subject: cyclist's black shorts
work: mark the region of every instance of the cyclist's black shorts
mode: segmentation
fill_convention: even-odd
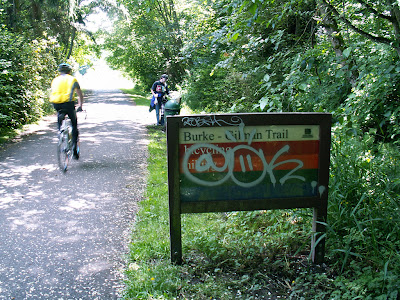
[[[63,120],[66,114],[70,118],[72,126],[72,131],[74,142],[75,143],[79,134],[77,126],[77,120],[75,108],[75,102],[67,102],[63,103],[53,103],[54,108],[55,108],[58,113],[58,129],[60,129]]]

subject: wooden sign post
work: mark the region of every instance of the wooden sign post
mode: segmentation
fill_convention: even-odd
[[[180,264],[182,260],[181,213],[196,213],[301,208],[313,208],[313,230],[315,234],[312,239],[312,257],[314,264],[324,261],[325,243],[324,233],[327,214],[331,129],[331,115],[323,113],[257,113],[253,114],[238,114],[169,116],[167,120],[168,170],[169,191],[171,258],[172,262]]]

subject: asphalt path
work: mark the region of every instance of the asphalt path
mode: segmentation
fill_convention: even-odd
[[[145,107],[137,106],[118,90],[94,91],[86,95],[85,112],[78,114],[81,146],[81,156],[78,162],[73,159],[65,175],[58,169],[56,153],[57,134],[55,116],[51,116],[32,127],[15,141],[0,147],[0,299],[118,299],[123,286],[123,270],[131,229],[133,225],[138,202],[142,197],[145,186],[147,151],[146,125],[154,123],[155,116]]]

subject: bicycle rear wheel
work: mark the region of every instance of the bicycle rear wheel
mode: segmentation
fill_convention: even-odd
[[[62,131],[59,136],[59,138],[57,148],[57,153],[59,168],[64,172],[66,172],[68,167],[69,162],[71,159],[72,155],[72,151],[71,142],[68,137],[68,132],[66,131]]]

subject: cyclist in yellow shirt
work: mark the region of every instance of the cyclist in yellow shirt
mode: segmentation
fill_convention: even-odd
[[[58,128],[60,131],[60,127],[66,114],[70,118],[72,125],[72,134],[74,154],[74,159],[79,159],[79,150],[77,146],[77,142],[79,134],[75,106],[75,98],[74,100],[75,91],[78,96],[78,106],[77,111],[82,111],[83,98],[83,94],[81,90],[80,86],[76,78],[71,75],[72,68],[69,64],[61,63],[58,68],[60,75],[53,79],[51,87],[50,103],[51,101],[58,114]]]

